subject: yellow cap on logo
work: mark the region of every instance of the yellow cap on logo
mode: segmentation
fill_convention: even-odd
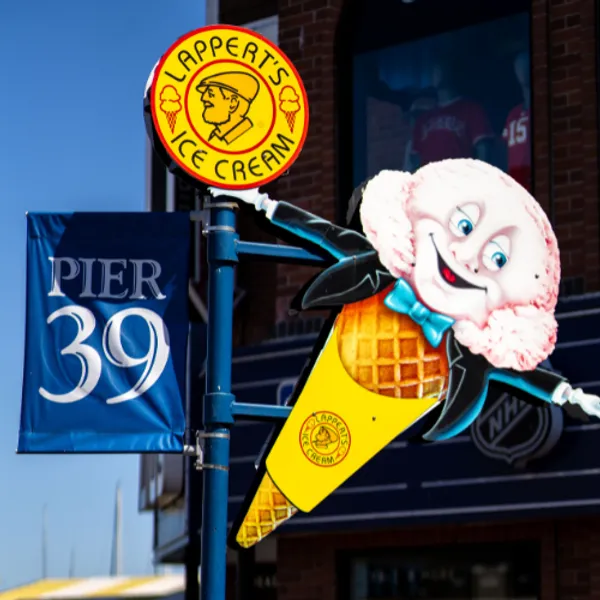
[[[228,72],[214,75],[206,78],[201,81],[195,89],[202,94],[208,87],[212,86],[221,88],[237,95],[249,102],[252,102],[258,93],[259,84],[255,77],[247,73],[241,72]]]

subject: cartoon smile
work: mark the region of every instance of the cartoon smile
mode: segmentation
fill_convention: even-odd
[[[429,233],[436,252],[438,261],[438,270],[444,282],[453,287],[464,289],[479,289],[487,292],[487,287],[478,286],[467,281],[452,270],[442,257],[435,242],[433,233]]]

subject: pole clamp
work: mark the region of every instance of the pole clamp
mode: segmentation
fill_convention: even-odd
[[[201,436],[201,432],[192,430],[192,434],[194,435],[195,439],[195,444],[185,444],[183,447],[183,455],[186,456],[200,458],[202,457]]]
[[[228,472],[229,468],[228,466],[205,463],[203,459],[204,454],[203,447],[203,439],[230,439],[230,434],[223,432],[216,432],[196,431],[195,438],[196,436],[196,442],[193,454],[192,455],[196,457],[195,466],[196,471],[200,471],[208,469],[217,470]]]
[[[229,471],[229,467],[220,465],[216,465],[205,463],[201,463],[200,465],[198,461],[196,463],[196,471],[200,471],[208,469],[219,470],[227,472]]]
[[[214,226],[208,226],[203,229],[203,234],[205,235],[213,231],[219,231],[232,233],[236,233],[236,229],[234,227],[228,226],[222,226],[216,225]]]
[[[197,437],[198,438],[202,439],[213,438],[226,439],[230,439],[230,435],[229,433],[217,432],[207,432],[201,431],[196,433]]]
[[[204,452],[203,451],[201,434],[204,432],[200,431],[196,431],[195,434],[196,443],[195,446],[195,453],[196,459],[194,467],[197,471],[202,470]]]
[[[238,209],[239,207],[237,203],[233,202],[217,202],[205,201],[203,205],[205,209],[219,208]]]

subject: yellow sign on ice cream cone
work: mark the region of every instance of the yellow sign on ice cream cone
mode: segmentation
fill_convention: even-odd
[[[335,326],[296,403],[266,461],[266,468],[274,484],[289,501],[301,511],[309,512],[395,438],[414,423],[438,403],[438,397],[403,399],[379,395],[361,386],[349,376],[341,361],[338,346],[339,327]]]
[[[150,101],[153,125],[164,148],[172,160],[189,175],[209,185],[227,189],[247,189],[261,186],[276,178],[288,169],[301,151],[307,132],[309,118],[307,96],[302,82],[295,68],[282,51],[258,33],[238,27],[220,25],[201,28],[190,33],[173,44],[156,67],[152,77]]]
[[[338,315],[326,341],[320,348],[316,348],[308,376],[296,395],[292,411],[267,454],[245,508],[233,531],[236,546],[245,548],[252,547],[299,511],[310,512],[388,444],[439,404],[441,395],[447,387],[449,367],[444,347],[434,348],[426,340],[419,326],[407,316],[390,310],[383,301],[389,289],[367,299],[345,306]]]

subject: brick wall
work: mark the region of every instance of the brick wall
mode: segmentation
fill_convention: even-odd
[[[599,283],[598,145],[596,51],[596,25],[595,4],[594,0],[533,0],[533,56],[534,162],[537,197],[547,211],[554,200],[556,230],[562,253],[563,277],[584,277],[586,291],[598,290]]]
[[[581,518],[556,521],[545,521],[481,525],[411,528],[360,533],[297,537],[280,537],[278,544],[278,600],[337,600],[337,560],[339,552],[380,548],[470,544],[490,542],[539,541],[541,546],[541,600],[592,600],[600,597],[600,518],[593,518],[585,520]],[[559,565],[558,577],[555,565]]]

